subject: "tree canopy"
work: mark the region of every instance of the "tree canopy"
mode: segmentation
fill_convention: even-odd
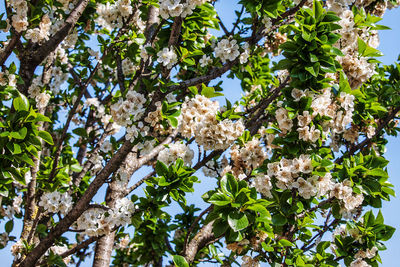
[[[224,23],[215,7],[217,0],[30,0],[5,0],[0,20],[1,35],[0,48],[0,222],[5,231],[0,234],[0,248],[10,249],[14,259],[13,266],[64,266],[93,260],[93,266],[193,266],[216,263],[222,266],[341,266],[362,267],[377,266],[382,262],[378,252],[386,249],[384,242],[392,238],[395,228],[384,223],[384,215],[378,209],[395,194],[387,172],[388,161],[384,156],[388,136],[398,136],[400,112],[400,65],[383,65],[380,60],[378,31],[390,29],[379,23],[386,10],[397,7],[400,2],[394,0],[240,0],[228,9],[236,17],[232,26]],[[240,84],[242,96],[239,100],[229,101],[232,92],[222,76],[234,79]],[[218,0],[226,5],[233,5],[232,1]]]

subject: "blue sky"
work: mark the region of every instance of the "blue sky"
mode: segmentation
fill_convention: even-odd
[[[379,48],[385,55],[379,59],[385,64],[390,64],[395,61],[400,53],[400,9],[388,11],[380,23],[392,28],[392,30],[380,32],[381,44]],[[389,142],[385,156],[390,161],[388,168],[391,183],[393,183],[396,191],[400,188],[400,154],[397,152],[400,151],[400,138],[389,138]],[[396,267],[400,266],[398,262],[398,254],[400,250],[397,246],[400,245],[400,230],[398,230],[390,241],[385,243],[388,249],[380,253],[383,262],[382,266],[389,267]],[[400,229],[400,202],[399,198],[393,198],[391,202],[384,203],[382,209],[385,219],[385,223]],[[219,1],[216,6],[222,19],[229,29],[235,18],[233,10],[236,6],[233,4],[227,5],[227,1]],[[229,99],[235,100],[239,98],[241,93],[239,81],[223,78],[224,84],[224,88],[229,88],[229,92],[225,92]],[[208,190],[209,186],[214,184],[214,179],[211,183],[205,179],[211,179],[201,177],[204,183],[196,185],[197,192],[196,196],[188,197],[188,202],[195,203],[199,199],[199,195]],[[0,258],[3,260],[1,266],[11,266],[12,258],[8,245],[8,247],[0,251]],[[103,190],[96,195],[96,200],[101,202]],[[91,266],[91,259],[87,259],[81,266]],[[200,207],[206,207],[206,203],[201,203]],[[3,10],[3,3],[0,3],[0,10]]]
[[[382,266],[389,267],[396,267],[400,266],[398,257],[400,252],[400,200],[398,196],[389,202],[384,202],[382,210],[385,219],[385,223],[395,227],[397,230],[391,240],[385,243],[387,250],[380,253],[383,262]],[[400,9],[394,9],[387,12],[380,23],[381,24],[391,27],[393,30],[383,31],[380,32],[380,36],[381,44],[379,48],[385,55],[380,60],[385,64],[390,64],[397,60],[400,50]],[[389,178],[391,182],[395,187],[395,191],[399,194],[400,190],[400,137],[396,138],[391,137],[387,146],[387,152],[385,156],[390,162],[388,166]]]

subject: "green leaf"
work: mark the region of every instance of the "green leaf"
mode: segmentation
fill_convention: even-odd
[[[292,60],[288,59],[283,59],[279,61],[278,64],[275,65],[274,68],[276,70],[290,69],[293,64]]]
[[[29,111],[29,102],[27,98],[22,94],[19,94],[19,97],[15,98],[13,101],[13,105],[16,111]]]
[[[208,98],[212,98],[218,96],[223,96],[223,93],[217,92],[215,91],[214,87],[208,87],[203,84],[202,83],[202,88],[201,95],[202,95]]]
[[[178,126],[178,122],[177,118],[170,116],[167,117],[167,118],[173,128],[176,128]]]
[[[310,67],[305,67],[305,71],[306,70],[312,75],[315,77],[317,77],[318,74],[316,73],[313,67],[314,66],[308,66]]]
[[[225,221],[221,219],[217,219],[213,224],[213,232],[216,237],[218,237],[222,235],[228,230],[229,226]]]
[[[316,0],[314,0],[313,7],[313,9],[314,15],[317,21],[320,19],[324,12],[324,10],[320,1]]]
[[[179,255],[174,255],[172,256],[175,266],[178,267],[189,267],[189,265],[184,257]]]
[[[86,137],[88,136],[86,130],[87,129],[81,128],[76,128],[72,130],[73,133],[77,135],[82,137]]]
[[[14,224],[13,220],[8,221],[5,225],[5,230],[8,234],[9,233],[13,230]]]
[[[10,74],[14,74],[16,72],[17,68],[14,62],[13,61],[10,65],[9,69],[8,70]]]
[[[39,113],[36,113],[36,121],[38,121],[51,122],[50,118],[49,118],[46,116]]]
[[[317,246],[317,252],[322,255],[324,252],[331,244],[329,241],[321,241]]]
[[[249,225],[249,222],[247,217],[244,212],[233,211],[229,213],[228,218],[228,223],[231,228],[236,232],[241,230],[245,228]]]
[[[375,223],[379,225],[379,224],[383,224],[384,223],[384,219],[382,214],[380,209],[376,218]]]
[[[271,220],[271,216],[269,212],[263,205],[259,204],[255,204],[255,205],[248,206],[248,209],[251,210],[255,211],[255,212],[259,213],[259,219],[256,221],[269,222]]]
[[[10,142],[8,143],[6,144],[8,145],[6,145],[9,150],[10,150],[12,154],[20,154],[22,151],[20,145],[16,143]]]
[[[376,49],[372,47],[368,46],[365,50],[363,56],[366,57],[379,57],[383,56],[383,53],[377,49]]]
[[[340,21],[341,19],[333,13],[328,12],[324,17],[323,20],[323,22],[333,22]]]
[[[79,163],[76,163],[72,165],[71,164],[70,169],[74,172],[81,172],[83,168],[81,167]]]
[[[8,135],[11,137],[15,139],[21,139],[21,140],[25,138],[27,133],[27,129],[28,128],[24,127],[22,128],[17,132],[12,132]]]
[[[48,132],[44,131],[39,131],[38,135],[47,143],[51,145],[54,145],[53,139],[51,135]]]
[[[358,50],[359,54],[363,56],[365,51],[367,47],[367,45],[362,39],[358,37],[358,41],[357,39],[358,45]]]
[[[281,226],[286,224],[287,222],[287,218],[284,216],[278,213],[278,214],[273,215],[272,218],[272,224],[276,226]]]
[[[236,179],[232,174],[228,173],[225,176],[227,180],[226,187],[226,188],[228,192],[233,194],[233,196],[237,196],[236,195],[238,191],[238,183]],[[221,180],[222,182],[222,179]]]
[[[208,202],[218,206],[223,206],[227,205],[232,202],[232,199],[226,195],[222,193],[218,192],[212,195],[208,201]]]
[[[351,92],[351,88],[348,81],[346,76],[344,72],[342,70],[340,73],[339,90],[341,92],[349,93]]]
[[[293,247],[294,245],[293,243],[285,239],[281,239],[277,242],[282,246],[284,246]]]
[[[385,171],[381,169],[377,168],[376,169],[370,170],[366,172],[366,175],[371,176],[381,177],[388,178],[388,173]]]
[[[159,161],[157,161],[155,169],[157,174],[160,176],[163,176],[168,174],[168,168],[163,162]]]

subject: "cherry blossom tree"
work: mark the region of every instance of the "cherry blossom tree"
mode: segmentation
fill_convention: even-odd
[[[388,163],[384,156],[388,135],[397,136],[400,111],[400,66],[396,63],[386,66],[379,62],[378,31],[389,29],[379,23],[386,10],[400,5],[397,0],[239,0],[235,12],[234,25],[225,24],[210,0],[70,0],[43,1],[5,0],[0,23],[2,31],[0,46],[0,159],[0,219],[5,231],[0,236],[0,248],[11,250],[14,259],[13,266],[63,266],[93,260],[93,266],[194,266],[213,262],[225,266],[258,266],[266,263],[272,266],[378,266],[381,260],[378,252],[386,249],[384,243],[394,234],[394,228],[384,224],[384,216],[378,209],[395,194],[385,169]],[[238,101],[220,100],[232,93],[220,77],[226,75],[241,84],[242,96]],[[200,192],[195,183],[201,183],[207,192]],[[194,204],[187,200],[187,196],[198,196]]]

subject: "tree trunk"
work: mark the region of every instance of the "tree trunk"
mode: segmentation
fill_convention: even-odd
[[[113,231],[99,239],[96,244],[94,260],[93,261],[93,267],[106,267],[110,266],[111,256],[113,250],[115,235],[115,231]],[[115,207],[116,200],[122,197],[124,192],[118,191],[112,189],[112,183],[116,183],[113,181],[110,185],[107,191],[106,196],[106,203],[108,207],[113,208]]]
[[[96,245],[95,254],[93,265],[93,267],[106,267],[110,266],[111,256],[113,249],[115,235],[115,231],[114,231],[103,237],[98,240]]]

